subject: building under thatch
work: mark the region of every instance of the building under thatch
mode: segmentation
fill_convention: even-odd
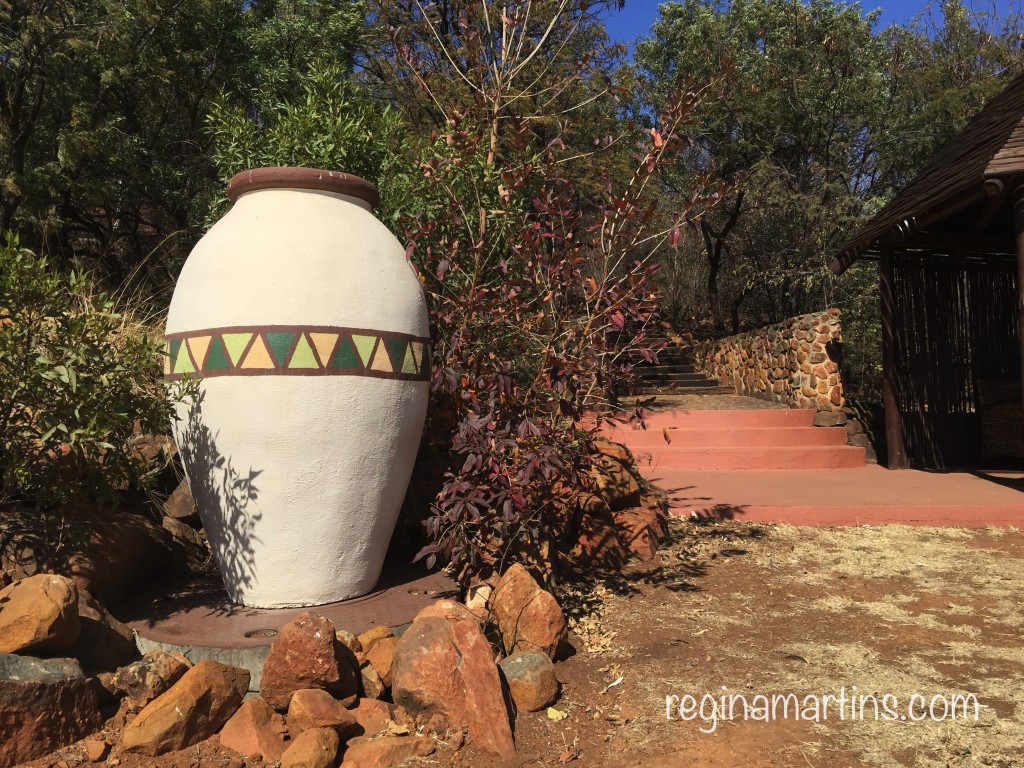
[[[860,257],[877,257],[880,265],[886,434],[890,468],[918,467],[939,468],[1015,465],[1024,461],[1024,411],[1021,388],[1024,308],[1024,74],[1013,80],[887,205],[842,248],[831,267],[838,275]]]

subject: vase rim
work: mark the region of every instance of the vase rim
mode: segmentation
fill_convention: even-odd
[[[254,191],[270,189],[296,189],[325,191],[357,198],[367,202],[374,209],[379,203],[379,192],[374,184],[354,174],[316,168],[283,166],[285,167],[263,167],[250,169],[236,174],[228,181],[227,192],[229,200],[233,203],[243,194]]]

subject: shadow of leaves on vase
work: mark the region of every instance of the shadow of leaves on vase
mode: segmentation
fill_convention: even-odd
[[[231,599],[237,602],[240,593],[253,586],[255,575],[254,544],[262,543],[255,532],[263,516],[255,507],[259,492],[256,481],[263,470],[250,467],[247,471],[239,471],[217,447],[217,436],[203,423],[202,412],[204,394],[199,393],[188,406],[185,426],[178,434],[180,455],[199,514],[204,524],[208,540]]]

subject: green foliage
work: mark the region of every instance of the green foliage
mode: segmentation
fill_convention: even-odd
[[[188,248],[198,235],[213,180],[201,130],[208,103],[225,84],[245,80],[244,16],[238,0],[31,0],[0,6],[0,45],[5,52],[1,65],[6,86],[0,93],[0,230],[17,229],[24,243],[49,256],[54,265],[69,268],[78,261],[120,282],[152,254],[151,269],[159,271],[178,248]]]
[[[12,239],[0,249],[0,496],[13,496],[42,508],[75,499],[110,500],[118,490],[143,484],[151,468],[129,448],[138,431],[164,432],[172,417],[172,402],[160,380],[163,351],[130,317],[119,311],[112,297],[96,291],[88,277],[74,273],[66,277],[52,271],[44,258],[38,258]]]
[[[296,93],[297,83],[314,64],[327,63],[349,69],[361,31],[364,9],[351,0],[30,0],[0,4],[0,68],[5,86],[0,91],[0,230],[17,230],[25,244],[50,257],[54,266],[69,269],[82,264],[118,284],[139,272],[152,285],[165,287],[204,228],[211,200],[222,190],[212,158],[206,119],[215,101],[230,93],[231,102],[252,116]]]
[[[835,303],[843,308],[842,324],[844,359],[843,369],[845,390],[868,400],[880,400],[882,383],[881,346],[881,313],[878,270],[875,262],[857,262],[845,273],[836,290]]]
[[[948,0],[941,5],[942,22],[935,24],[930,15],[909,26],[876,31],[877,11],[862,16],[860,7],[833,0],[687,0],[663,5],[651,38],[637,45],[636,60],[647,77],[646,98],[657,105],[670,85],[692,78],[701,83],[717,78],[716,97],[705,100],[699,112],[698,152],[664,176],[669,189],[685,189],[693,173],[713,163],[732,186],[726,201],[696,226],[677,251],[662,258],[676,316],[705,326],[709,334],[731,333],[839,303],[853,332],[846,349],[860,342],[871,345],[860,362],[858,379],[870,388],[879,355],[874,327],[878,295],[867,280],[834,277],[827,267],[838,248],[933,156],[1020,68],[1021,19],[1016,15],[998,19],[968,13],[959,0]]]
[[[365,6],[360,0],[256,0],[248,5],[247,36],[252,93],[248,94],[236,86],[233,91],[259,107],[291,99],[304,90],[303,78],[307,73],[325,66],[334,66],[347,73],[352,70],[355,50],[364,32]]]
[[[892,120],[887,136],[879,138],[880,162],[893,170],[892,183],[901,186],[906,182],[1012,78],[1023,71],[1024,17],[1008,2],[999,13],[999,4],[993,4],[993,12],[980,12],[958,0],[932,0],[913,21],[905,26],[891,26],[880,33],[890,55],[885,77],[890,83]]]
[[[738,0],[727,5],[689,0],[664,6],[652,39],[638,46],[637,58],[649,73],[654,99],[667,84],[689,76],[704,82],[722,71],[716,99],[709,99],[701,113],[701,146],[727,179],[737,185],[730,201],[701,225],[701,244],[707,263],[707,291],[711,312],[721,331],[727,306],[757,299],[762,311],[754,316],[758,323],[774,321],[824,304],[821,285],[830,252],[860,219],[863,195],[882,173],[873,142],[885,130],[891,109],[883,74],[888,56],[884,43],[871,32],[876,13],[863,19],[859,8],[827,0]]]
[[[236,172],[256,167],[284,165],[316,167],[353,173],[376,183],[396,172],[403,127],[396,112],[372,102],[358,85],[347,79],[339,67],[325,65],[299,77],[300,96],[284,102],[261,105],[255,114],[242,105],[223,100],[213,105],[208,128],[214,139],[213,160],[224,185]],[[211,221],[223,214],[227,201],[223,193],[209,214]],[[389,202],[386,195],[394,188],[385,187],[385,206]]]

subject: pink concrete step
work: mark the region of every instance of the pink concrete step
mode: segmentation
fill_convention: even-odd
[[[857,468],[865,466],[865,451],[862,447],[840,446],[784,447],[684,448],[669,447],[652,452],[650,464],[662,468],[673,468],[691,470],[797,470]]]
[[[665,427],[699,429],[809,427],[813,425],[815,411],[811,409],[795,409],[768,408],[747,410],[669,410],[652,412],[646,415],[645,420],[648,430],[659,430]],[[641,429],[640,425],[615,425],[608,423],[605,428]]]
[[[601,433],[610,440],[623,443],[637,452],[668,449],[690,448],[787,447],[844,446],[848,443],[846,427],[825,428],[821,427],[805,427],[696,429],[670,428],[642,430],[620,429],[605,430]]]
[[[671,515],[682,518],[730,519],[803,525],[872,525],[898,523],[912,525],[950,525],[968,527],[1005,526],[1024,528],[1024,472],[929,472],[910,470],[891,471],[873,464],[839,472],[824,470],[794,473],[766,471],[692,471],[640,465],[644,478],[667,491]]]

